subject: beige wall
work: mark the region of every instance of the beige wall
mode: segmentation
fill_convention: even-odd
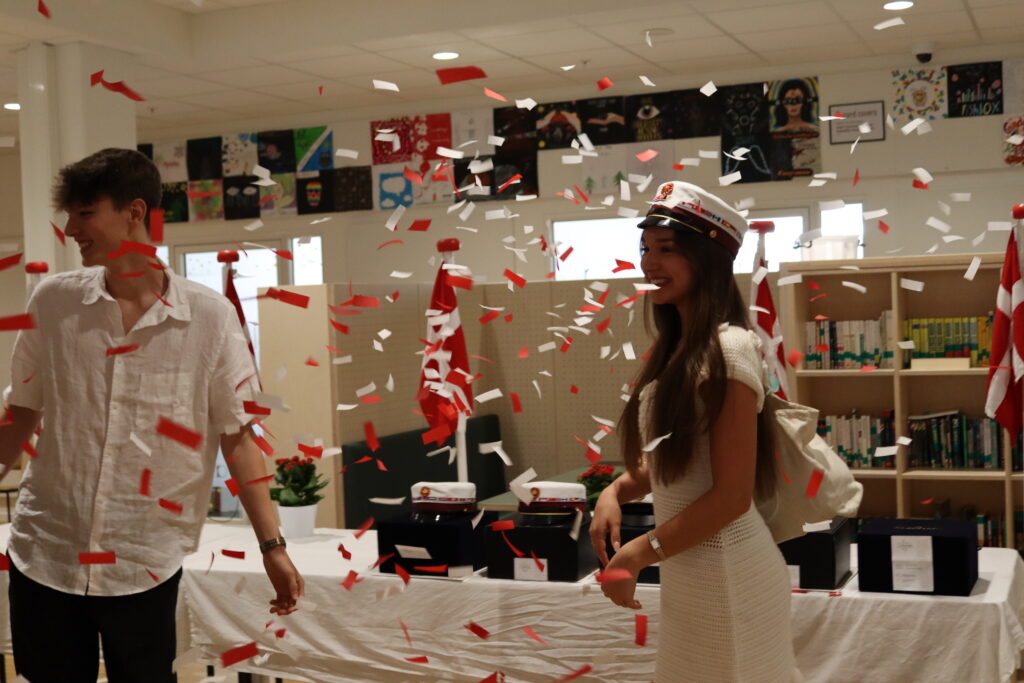
[[[0,150],[0,258],[22,250],[22,230],[21,189],[19,167],[19,156],[14,149],[5,148]],[[12,315],[24,312],[24,269],[19,267],[0,271],[0,317]],[[6,332],[0,334],[0,392],[10,381],[10,360],[16,333]]]

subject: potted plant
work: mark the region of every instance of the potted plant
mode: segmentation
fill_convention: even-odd
[[[317,471],[313,458],[295,456],[291,458],[277,459],[275,481],[279,486],[270,488],[271,497],[277,504],[282,533],[286,539],[300,538],[312,535],[316,516],[316,505],[324,496],[318,492],[327,485],[328,481]]]
[[[589,510],[593,510],[602,491],[620,474],[615,472],[615,466],[596,463],[577,477],[577,481],[585,486],[587,493],[587,502]]]

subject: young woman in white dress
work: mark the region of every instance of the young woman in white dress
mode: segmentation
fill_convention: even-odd
[[[765,493],[773,491],[775,468],[772,444],[760,422],[767,376],[757,335],[748,329],[747,313],[732,272],[733,262],[747,228],[746,221],[722,200],[689,183],[675,181],[662,184],[647,216],[641,223],[641,267],[646,279],[660,288],[647,294],[648,327],[653,317],[655,342],[618,424],[627,471],[603,492],[596,506],[591,532],[595,548],[606,569],[626,568],[634,578],[643,567],[660,562],[661,599],[656,671],[657,683],[789,683],[802,680],[794,661],[790,624],[790,584],[784,560],[752,502],[755,486]],[[619,546],[620,504],[643,496],[653,491],[657,527],[652,532]],[[605,596],[624,608],[641,609],[635,597],[635,578],[603,583]],[[646,444],[668,434],[649,454],[642,451]],[[615,552],[609,561],[606,533]]]

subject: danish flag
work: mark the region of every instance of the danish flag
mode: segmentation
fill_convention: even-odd
[[[998,292],[992,334],[990,364],[985,409],[986,415],[994,419],[1010,433],[1011,444],[1014,444],[1024,422],[1024,397],[1022,391],[1024,376],[1024,306],[1024,281],[1021,273],[1019,248],[1021,232],[1024,227],[1024,204],[1017,204],[1013,209],[1015,224],[1010,234]]]
[[[767,278],[762,278],[758,283],[755,278],[751,280],[750,302],[760,310],[751,310],[751,320],[754,330],[762,340],[762,354],[768,367],[769,377],[774,378],[772,385],[777,385],[773,393],[787,401],[788,383],[784,348],[781,329]],[[767,262],[764,255],[766,233],[774,231],[774,223],[770,221],[752,221],[749,228],[758,233],[758,243],[752,271],[756,275],[761,267],[767,268]]]

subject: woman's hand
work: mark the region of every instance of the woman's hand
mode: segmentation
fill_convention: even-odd
[[[635,539],[619,550],[605,568],[606,572],[616,569],[625,569],[630,573],[630,577],[607,582],[601,584],[603,593],[614,603],[619,606],[636,610],[641,609],[641,604],[635,599],[635,592],[637,581],[637,575],[642,568],[634,550],[636,546],[635,541],[643,540],[643,537]]]
[[[271,607],[270,612],[282,616],[289,614],[297,610],[297,602],[304,594],[304,581],[287,554],[284,547],[278,546],[263,554],[263,561],[266,572],[276,592],[276,598],[270,601]]]
[[[590,528],[590,535],[595,552],[602,566],[609,566],[606,544],[606,536],[610,535],[612,549],[619,553],[620,545],[621,509],[617,497],[614,482],[602,491],[595,506],[594,514]]]

